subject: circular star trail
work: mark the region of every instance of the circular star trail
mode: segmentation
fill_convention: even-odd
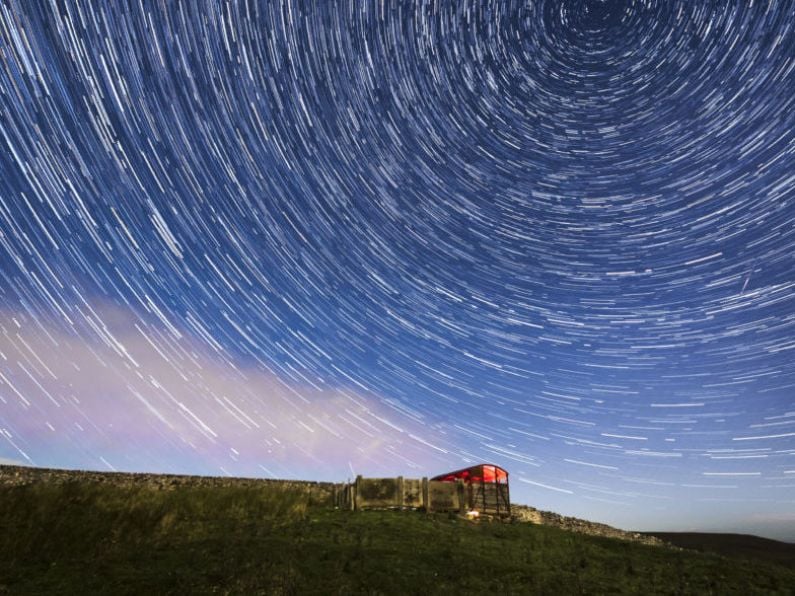
[[[639,0],[326,2],[254,1],[152,2],[0,2],[0,457],[38,465],[339,478],[348,475],[434,474],[472,461],[491,460],[510,469],[515,499],[627,526],[695,523],[760,531],[784,525],[795,538],[795,6],[792,2]]]

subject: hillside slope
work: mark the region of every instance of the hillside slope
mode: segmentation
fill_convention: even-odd
[[[182,484],[173,488],[76,481],[0,486],[0,593],[106,593],[123,594],[160,593],[379,594],[512,593],[791,594],[795,585],[795,572],[786,568],[567,532],[556,528],[529,524],[471,523],[453,517],[405,511],[340,512],[313,505],[310,493],[286,486],[247,484],[213,487]]]
[[[648,535],[657,537],[675,546],[705,552],[710,552],[726,556],[741,557],[778,563],[795,569],[795,544],[782,542],[752,535],[690,532],[649,532]]]

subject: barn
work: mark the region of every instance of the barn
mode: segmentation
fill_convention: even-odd
[[[467,506],[470,511],[499,516],[510,516],[510,501],[508,473],[505,469],[493,464],[479,464],[474,466],[442,474],[432,478],[432,482],[462,482],[465,489],[465,498]]]

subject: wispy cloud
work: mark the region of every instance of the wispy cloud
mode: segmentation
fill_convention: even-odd
[[[109,469],[123,469],[342,479],[354,473],[385,474],[445,468],[451,464],[448,449],[428,450],[429,428],[385,400],[346,388],[287,382],[256,364],[243,364],[207,348],[207,343],[183,331],[145,324],[118,308],[105,306],[85,312],[84,326],[75,330],[43,324],[21,312],[0,312],[0,351],[3,356],[0,381],[0,425],[9,436],[0,453],[13,458],[24,453],[37,465]]]

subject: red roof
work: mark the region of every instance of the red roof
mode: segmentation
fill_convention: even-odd
[[[478,465],[447,473],[431,478],[432,481],[454,482],[460,479],[467,483],[493,483],[508,484],[508,472],[502,468],[493,464],[478,464]]]

